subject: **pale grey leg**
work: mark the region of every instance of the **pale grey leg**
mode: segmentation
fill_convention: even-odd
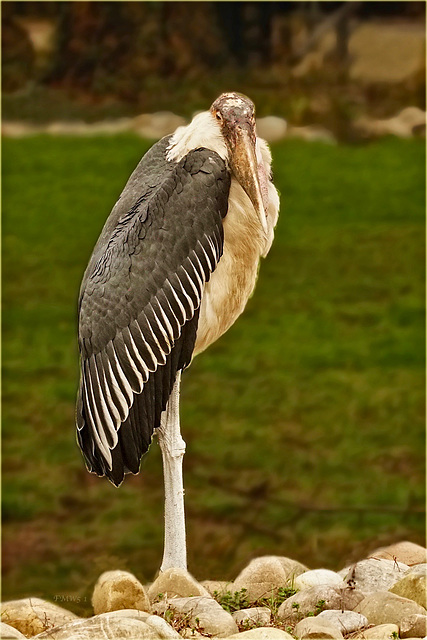
[[[178,372],[174,386],[165,411],[162,415],[161,424],[157,431],[158,440],[162,452],[165,490],[165,534],[163,560],[160,571],[164,571],[169,568],[187,568],[183,478],[182,467],[186,445],[180,434],[179,403],[181,372]]]

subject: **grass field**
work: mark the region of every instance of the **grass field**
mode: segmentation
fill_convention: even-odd
[[[404,538],[424,543],[424,142],[386,139],[367,147],[329,146],[291,141],[273,147],[275,180],[282,194],[282,212],[273,249],[262,265],[258,287],[243,316],[225,336],[193,363],[183,380],[182,427],[187,446],[185,474],[190,569],[198,579],[231,579],[250,558],[264,553],[291,556],[311,566],[338,569],[381,544]],[[74,406],[78,377],[78,356],[76,344],[76,300],[82,274],[99,232],[126,179],[148,144],[132,136],[93,139],[35,138],[3,142],[3,598],[38,596],[64,603],[77,612],[88,612],[92,585],[101,571],[114,568],[130,569],[144,582],[152,579],[162,559],[163,499],[161,459],[155,443],[138,477],[128,477],[120,490],[86,472],[74,436]]]

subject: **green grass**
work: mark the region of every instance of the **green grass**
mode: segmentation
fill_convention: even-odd
[[[273,248],[263,263],[255,295],[234,328],[194,362],[183,378],[182,427],[187,446],[185,473],[189,568],[199,579],[232,579],[251,557],[265,553],[291,556],[313,568],[323,566],[338,569],[384,542],[405,538],[424,543],[424,244],[424,146],[422,142],[387,139],[369,146],[356,147],[286,142],[273,147],[275,180],[282,194],[282,211]],[[120,568],[131,570],[143,581],[151,580],[162,559],[163,497],[161,461],[157,444],[153,446],[138,477],[128,477],[120,490],[86,472],[74,435],[74,404],[78,378],[78,357],[76,343],[76,300],[82,274],[101,227],[133,167],[149,145],[130,135],[111,138],[79,139],[41,137],[3,141],[3,598],[40,596],[63,603],[78,612],[88,612],[92,584],[102,570]]]

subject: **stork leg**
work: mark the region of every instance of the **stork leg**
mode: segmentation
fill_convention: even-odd
[[[165,532],[163,561],[160,570],[164,571],[169,568],[187,568],[183,476],[182,470],[184,453],[186,446],[180,432],[179,407],[180,383],[181,373],[179,370],[166,409],[162,414],[161,425],[157,431],[158,439],[162,454],[165,490]]]

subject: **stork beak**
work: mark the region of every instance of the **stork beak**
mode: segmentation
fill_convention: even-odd
[[[260,173],[258,169],[257,157],[255,145],[255,136],[251,132],[249,128],[238,126],[234,132],[235,136],[231,146],[230,163],[231,168],[236,178],[250,199],[258,216],[266,236],[268,231],[265,206],[263,200],[260,182]]]

